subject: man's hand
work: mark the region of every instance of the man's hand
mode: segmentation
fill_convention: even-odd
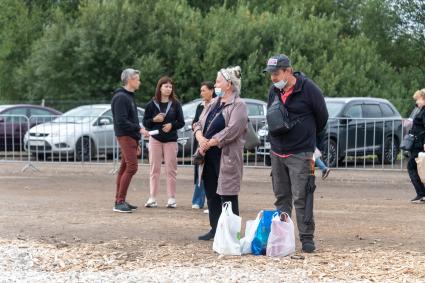
[[[165,117],[165,114],[164,113],[160,113],[156,115],[153,119],[154,122],[159,123],[163,122]]]
[[[166,123],[168,124],[164,124],[162,128],[162,131],[166,133],[170,132],[172,128],[172,124],[170,123]]]

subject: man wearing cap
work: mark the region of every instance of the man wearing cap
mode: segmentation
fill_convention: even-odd
[[[128,68],[124,70],[121,75],[121,79],[123,86],[115,91],[111,104],[115,134],[119,145],[121,149],[121,164],[116,181],[116,191],[115,204],[112,211],[130,213],[138,207],[125,202],[128,188],[133,175],[137,172],[138,167],[137,150],[141,134],[147,135],[147,131],[140,127],[137,108],[134,97],[134,92],[140,87],[140,71]]]
[[[271,150],[270,154],[271,160],[273,189],[276,199],[275,204],[276,208],[291,215],[293,202],[295,207],[300,240],[302,244],[302,251],[311,253],[315,250],[314,237],[315,224],[313,219],[305,223],[306,205],[306,187],[310,172],[314,167],[313,154],[316,143],[316,134],[323,130],[327,122],[328,114],[323,94],[317,85],[302,73],[293,71],[290,59],[283,53],[270,58],[264,71],[269,73],[273,84],[269,89],[268,104],[268,109],[275,100],[283,103],[287,110],[290,121],[295,121],[291,129],[285,133],[277,136],[270,135]]]

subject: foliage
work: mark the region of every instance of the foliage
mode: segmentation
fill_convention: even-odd
[[[270,80],[262,71],[268,57],[277,53],[286,53],[291,59],[295,68],[302,71],[319,85],[327,96],[373,96],[390,99],[404,116],[410,112],[411,98],[414,91],[425,86],[425,37],[423,31],[424,5],[419,1],[395,0],[366,0],[354,1],[332,0],[217,0],[213,1],[179,0],[138,1],[134,0],[76,0],[64,1],[42,0],[0,0],[0,101],[38,102],[45,98],[51,106],[64,110],[79,104],[109,102],[114,89],[118,87],[121,69],[132,67],[140,69],[142,84],[137,96],[138,103],[144,104],[153,96],[157,80],[163,75],[172,75],[179,99],[186,102],[198,97],[200,81],[215,80],[216,72],[223,67],[238,65],[242,66],[242,96],[265,99]]]

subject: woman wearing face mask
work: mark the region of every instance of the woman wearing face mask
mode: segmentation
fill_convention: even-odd
[[[195,116],[192,123],[192,130],[193,128],[193,124],[197,122],[201,114],[205,107],[209,105],[212,100],[215,96],[214,89],[214,85],[211,81],[206,81],[201,83],[200,94],[203,100],[197,107],[196,110]],[[192,209],[201,209],[204,207],[205,197],[205,193],[203,181],[199,182],[199,178],[198,174],[199,166],[195,164],[194,169],[194,181],[195,185],[194,192],[192,200]],[[193,144],[193,151],[197,150],[198,144],[195,137]]]
[[[416,102],[417,107],[420,109],[417,115],[414,117],[413,122],[412,128],[409,133],[415,135],[415,140],[412,148],[410,152],[410,157],[407,166],[409,176],[414,187],[416,192],[416,196],[410,201],[413,203],[425,203],[425,188],[418,174],[417,164],[415,160],[418,156],[419,152],[425,151],[425,89],[422,89],[415,92],[413,98]]]
[[[222,202],[223,203],[231,200],[233,212],[239,216],[238,197],[242,175],[243,165],[243,151],[248,120],[246,103],[239,97],[241,85],[241,68],[238,66],[225,69],[221,69],[217,74],[215,86],[215,92],[217,96],[204,110],[198,122],[194,124],[194,128],[195,136],[199,143],[199,150],[204,156],[204,162],[202,175],[209,211],[210,231],[204,235],[197,238],[200,240],[209,240],[214,238],[218,220],[221,213]]]
[[[157,203],[156,199],[159,189],[159,180],[162,160],[164,160],[167,179],[167,189],[168,201],[166,205],[167,208],[174,208],[177,206],[175,197],[176,191],[177,157],[178,148],[177,141],[177,130],[183,127],[185,124],[181,105],[177,99],[174,91],[174,87],[171,78],[164,76],[158,81],[154,98],[146,105],[143,121],[143,125],[150,131],[157,130],[158,134],[152,134],[149,138],[149,152],[150,174],[150,196],[144,207],[150,208],[157,207]]]

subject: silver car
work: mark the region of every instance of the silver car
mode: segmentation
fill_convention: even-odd
[[[40,158],[44,158],[48,155],[59,155],[63,157],[73,156],[77,160],[82,160],[86,161],[91,160],[102,154],[112,155],[117,146],[114,133],[112,112],[110,104],[95,104],[91,105],[80,106],[70,110],[59,117],[48,123],[38,125],[30,129],[24,137],[25,150],[30,152],[34,156]],[[139,119],[141,122],[144,114],[144,109],[138,108]]]

